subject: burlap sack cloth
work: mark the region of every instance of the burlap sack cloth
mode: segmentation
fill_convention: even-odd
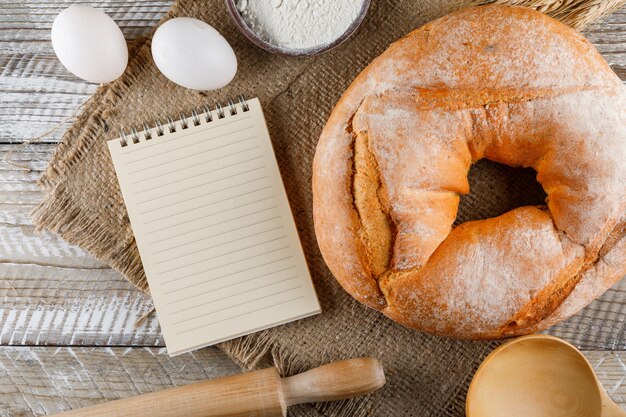
[[[105,142],[118,136],[120,127],[137,127],[168,115],[174,116],[241,93],[250,98],[258,96],[263,106],[289,198],[323,310],[320,315],[222,344],[221,348],[246,369],[274,363],[283,374],[296,373],[332,360],[371,355],[383,360],[388,382],[383,389],[368,397],[333,403],[293,407],[290,412],[293,416],[463,416],[466,388],[477,366],[494,344],[459,341],[432,336],[407,329],[356,302],[341,289],[326,267],[316,244],[312,221],[311,164],[319,134],[334,104],[359,71],[393,41],[429,20],[444,14],[454,1],[398,0],[374,0],[364,24],[347,43],[326,54],[311,58],[291,58],[272,55],[252,45],[236,29],[221,0],[178,0],[165,18],[188,16],[199,18],[216,27],[231,43],[238,57],[239,69],[235,80],[227,87],[214,93],[196,92],[176,86],[161,75],[152,61],[149,40],[142,40],[133,52],[125,76],[100,88],[89,101],[81,115],[64,137],[41,180],[47,197],[34,213],[36,226],[57,232],[68,241],[82,246],[118,270],[140,288],[147,290],[145,277]],[[542,203],[544,197],[531,172],[515,170],[490,163],[479,163],[471,172],[472,195],[463,199],[458,221],[494,216],[520,205]]]

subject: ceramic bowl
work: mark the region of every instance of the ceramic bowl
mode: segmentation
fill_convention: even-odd
[[[371,0],[364,0],[362,8],[355,20],[351,23],[347,29],[342,35],[332,42],[328,44],[304,49],[296,49],[286,48],[272,44],[263,39],[248,26],[241,15],[236,6],[236,0],[225,0],[226,5],[229,12],[239,30],[255,45],[271,53],[292,56],[311,56],[320,54],[338,46],[344,42],[353,34],[363,21],[370,6]],[[270,1],[268,0],[260,0],[263,1]]]

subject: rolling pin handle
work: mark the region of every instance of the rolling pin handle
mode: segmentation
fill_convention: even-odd
[[[304,403],[333,401],[368,394],[385,385],[385,378],[382,365],[379,360],[372,358],[356,358],[347,360],[330,363],[294,376],[282,378],[282,389],[285,401],[287,406]]]

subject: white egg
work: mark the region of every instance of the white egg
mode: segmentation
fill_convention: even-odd
[[[213,90],[226,86],[234,77],[237,70],[237,61],[234,51],[226,40],[216,29],[204,22],[194,18],[180,17],[169,20],[159,27],[153,36],[151,49],[154,61],[162,74],[175,83],[187,88],[198,90]]]
[[[124,37],[119,27],[110,17],[100,10],[87,5],[72,5],[60,13],[55,19],[52,26],[51,40],[55,53],[64,66],[75,75],[87,81],[97,83],[105,83],[117,79],[125,70],[128,60],[128,51]]]

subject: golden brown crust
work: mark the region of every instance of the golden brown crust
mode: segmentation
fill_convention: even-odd
[[[366,133],[357,133],[354,142],[354,157],[353,190],[354,202],[361,224],[359,235],[368,251],[368,257],[372,275],[378,277],[388,269],[391,259],[393,247],[393,240],[395,233],[389,212],[388,196],[381,183],[379,171],[376,160],[369,146],[369,139]]]
[[[575,313],[626,273],[626,239],[621,220],[626,212],[626,88],[593,47],[579,34],[545,15],[520,7],[489,6],[456,12],[416,30],[394,44],[359,75],[336,106],[320,138],[313,166],[314,219],[318,241],[326,262],[341,285],[358,300],[408,326],[434,333],[464,338],[497,338],[536,331]],[[493,219],[467,223],[452,230],[460,195],[469,191],[467,173],[472,163],[482,158],[516,166],[533,167],[548,196],[547,208],[523,207]]]

